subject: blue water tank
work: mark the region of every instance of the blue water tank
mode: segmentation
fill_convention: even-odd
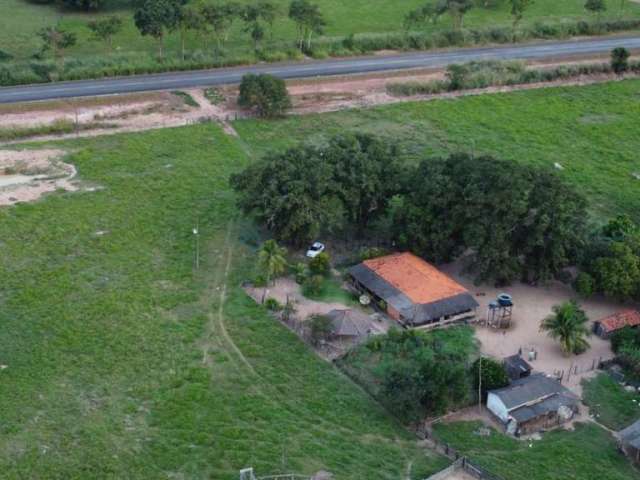
[[[497,299],[499,304],[504,307],[511,306],[513,305],[513,301],[511,295],[505,294],[507,293],[503,293],[499,295]]]

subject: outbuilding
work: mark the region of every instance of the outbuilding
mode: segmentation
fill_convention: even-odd
[[[632,309],[627,309],[614,314],[599,320],[594,323],[594,333],[604,339],[608,339],[612,333],[613,333],[628,326],[635,328],[640,326],[640,312]]]
[[[636,464],[640,465],[640,419],[618,433],[618,436],[621,448],[626,455],[633,460]]]
[[[512,381],[530,376],[532,369],[531,365],[527,362],[518,354],[504,358],[503,363],[508,376]]]
[[[478,304],[471,294],[462,286],[427,262],[410,253],[404,252],[367,260],[349,269],[348,273],[355,288],[360,292],[369,296],[375,304],[404,326],[414,328],[425,328],[474,318]]]
[[[553,427],[570,420],[579,409],[579,398],[555,380],[542,374],[534,374],[529,376],[513,381],[509,387],[488,391],[487,407],[504,425],[508,433],[516,435],[527,434],[544,429]]]

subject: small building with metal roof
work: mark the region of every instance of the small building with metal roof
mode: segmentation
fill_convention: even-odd
[[[349,269],[348,273],[355,288],[368,296],[391,317],[405,326],[418,328],[444,324],[475,317],[476,309],[479,305],[470,293],[462,286],[427,262],[410,253],[404,252],[367,260]]]
[[[539,430],[553,427],[570,420],[579,409],[579,398],[560,384],[557,380],[550,378],[543,374],[534,374],[514,381],[507,387],[489,391],[487,399],[487,407],[504,425],[508,433],[517,435],[531,433]]]
[[[635,463],[640,465],[640,419],[626,428],[618,432],[618,436],[621,448],[628,457],[632,459]]]

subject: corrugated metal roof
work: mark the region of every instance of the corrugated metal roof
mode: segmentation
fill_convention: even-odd
[[[542,374],[535,374],[528,377],[514,380],[510,386],[495,390],[489,391],[501,399],[506,408],[510,411],[528,404],[531,405],[537,401],[541,401],[551,396],[560,394],[571,397],[575,397],[569,390],[564,387],[557,381]]]
[[[356,310],[332,310],[326,316],[331,319],[333,334],[340,336],[346,336],[357,337],[367,335],[370,329],[370,321],[368,315]]]
[[[510,411],[509,415],[513,417],[519,424],[552,412],[557,412],[560,407],[565,406],[574,409],[578,404],[578,399],[575,397],[562,394],[554,394],[554,395],[543,400],[535,404],[521,407]]]
[[[628,444],[637,449],[640,449],[640,420],[639,420],[619,432],[618,434],[621,440],[624,444]]]

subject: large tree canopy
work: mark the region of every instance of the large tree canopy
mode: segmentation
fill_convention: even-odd
[[[395,148],[373,137],[364,135],[346,135],[332,138],[327,145],[322,147],[306,146],[293,148],[282,154],[272,154],[230,179],[234,188],[240,195],[239,204],[245,212],[253,214],[281,240],[298,245],[308,242],[322,232],[331,232],[356,229],[361,231],[385,211],[388,203],[396,189],[398,180]]]
[[[570,264],[574,258],[583,237],[586,213],[584,200],[552,173],[521,166],[489,157],[476,158],[466,154],[457,154],[443,160],[424,160],[409,177],[410,184],[406,186],[403,208],[398,209],[396,220],[397,236],[401,244],[425,257],[438,262],[452,260],[464,252],[469,251],[468,268],[477,274],[479,280],[492,279],[499,283],[507,283],[519,277],[535,282],[548,280]]]

